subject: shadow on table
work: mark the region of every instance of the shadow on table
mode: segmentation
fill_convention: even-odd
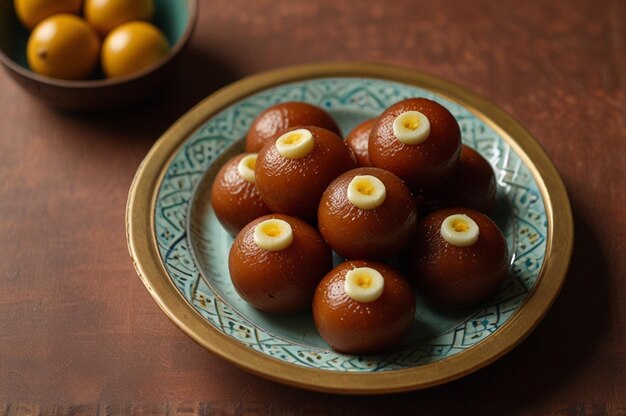
[[[239,78],[233,69],[201,49],[190,45],[182,53],[178,67],[169,83],[154,95],[140,102],[130,106],[108,111],[95,113],[83,113],[59,112],[59,115],[104,133],[111,142],[144,141],[152,143],[170,126],[189,109],[215,91]]]

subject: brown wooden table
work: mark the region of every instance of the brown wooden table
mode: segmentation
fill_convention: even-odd
[[[41,105],[0,71],[0,356],[0,414],[210,414],[500,414],[626,414],[626,91],[626,3],[621,0],[587,1],[417,1],[201,0],[199,22],[173,87],[152,101],[127,111],[88,115],[64,114]],[[276,66],[317,61],[373,61],[404,65],[433,73],[473,89],[509,111],[537,137],[560,171],[569,192],[575,217],[576,243],[568,279],[554,307],[534,333],[510,354],[479,372],[446,385],[417,392],[378,397],[346,397],[308,392],[270,382],[246,373],[198,346],[163,315],[135,274],[127,252],[123,222],[127,192],[137,166],[159,135],[191,106],[217,88],[243,76]]]

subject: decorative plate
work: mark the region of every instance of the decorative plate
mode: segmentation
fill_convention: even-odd
[[[348,64],[329,64],[282,69],[247,78],[211,95],[179,120],[157,142],[140,167],[131,188],[127,210],[127,239],[137,272],[162,310],[184,331],[202,346],[250,371],[270,379],[310,389],[355,394],[395,392],[426,387],[458,378],[490,363],[516,346],[539,322],[554,300],[565,278],[572,248],[573,234],[572,218],[566,192],[555,168],[529,133],[501,110],[459,86],[413,71],[383,66]],[[210,201],[211,184],[219,168],[232,156],[242,151],[242,140],[255,116],[270,105],[285,101],[305,101],[326,108],[346,134],[361,121],[381,113],[385,108],[401,99],[419,96],[430,98],[448,107],[461,126],[463,142],[478,150],[493,166],[499,184],[496,221],[506,236],[512,257],[509,276],[497,295],[479,307],[462,310],[438,309],[419,299],[414,324],[407,340],[392,353],[370,356],[356,356],[337,353],[330,349],[316,332],[310,313],[288,316],[275,316],[254,310],[238,296],[230,281],[227,262],[231,239],[216,219]]]

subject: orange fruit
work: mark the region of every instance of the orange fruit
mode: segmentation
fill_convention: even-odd
[[[147,21],[151,20],[155,10],[154,0],[85,0],[84,13],[85,18],[97,32],[104,36],[121,24],[136,20]]]
[[[21,23],[27,28],[31,30],[39,23],[46,18],[58,13],[65,13],[80,14],[83,0],[14,0],[14,5],[16,14]]]
[[[141,70],[155,63],[168,53],[169,46],[167,40],[161,31],[151,24],[144,22],[130,22],[122,25],[113,30],[104,40],[101,55],[102,68],[105,74],[109,78],[128,75]]]
[[[98,36],[92,28],[81,18],[70,14],[58,14],[44,20],[36,26],[29,38],[27,46],[27,60],[31,69],[37,73],[56,78],[75,80],[85,79],[93,72],[98,62],[100,43]]]

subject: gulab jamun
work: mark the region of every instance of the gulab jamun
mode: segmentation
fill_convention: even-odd
[[[256,168],[256,185],[265,203],[274,212],[297,216],[304,219],[315,219],[320,199],[327,186],[340,174],[357,166],[353,153],[341,138],[331,131],[313,126],[307,126],[288,130],[273,142],[266,145],[259,153]]]
[[[399,102],[386,109],[377,120],[370,134],[368,146],[369,161],[373,166],[388,170],[397,175],[415,192],[432,190],[446,182],[452,175],[457,164],[461,149],[461,137],[459,125],[454,117],[444,106],[426,98],[411,98]]]
[[[410,242],[417,223],[417,213],[411,192],[397,176],[385,170],[376,168],[357,168],[344,173],[331,183],[322,196],[318,211],[318,223],[321,234],[327,242],[339,255],[351,259],[368,259],[381,260],[397,255]]]
[[[259,152],[264,145],[274,140],[287,129],[297,126],[315,126],[327,129],[341,137],[341,130],[332,117],[324,110],[316,106],[302,102],[284,102],[272,106],[266,109],[257,116],[253,122],[246,137],[246,152]]]
[[[373,126],[377,120],[377,118],[372,118],[362,122],[353,129],[347,136],[345,140],[350,147],[354,154],[359,167],[372,167],[371,163],[369,162],[368,149],[369,136]]]
[[[441,306],[462,307],[478,304],[495,294],[507,276],[509,266],[508,261],[508,251],[505,238],[495,223],[484,214],[474,210],[463,208],[446,208],[429,214],[419,222],[414,238],[408,253],[408,260],[410,275],[414,282],[418,293],[428,300]]]
[[[298,312],[309,308],[318,283],[332,267],[332,252],[315,228],[300,219],[284,215],[273,214],[258,218],[249,224],[237,235],[229,254],[229,269],[233,286],[241,297],[255,308],[263,311],[283,314]]]
[[[489,162],[476,151],[467,145],[463,145],[460,158],[452,177],[441,187],[436,189],[428,195],[429,210],[460,206],[480,211],[488,215],[492,212],[496,201],[496,182],[494,172]]]
[[[221,224],[231,235],[235,235],[247,224],[257,218],[272,212],[263,201],[255,185],[255,168],[257,153],[244,153],[230,159],[218,172],[213,183],[211,191],[211,202],[217,217]]]
[[[356,260],[342,263],[324,277],[317,288],[313,301],[313,315],[315,324],[322,338],[336,351],[351,354],[370,354],[383,352],[395,347],[405,338],[414,320],[415,306],[415,296],[410,284],[398,271],[387,265],[369,261]]]

